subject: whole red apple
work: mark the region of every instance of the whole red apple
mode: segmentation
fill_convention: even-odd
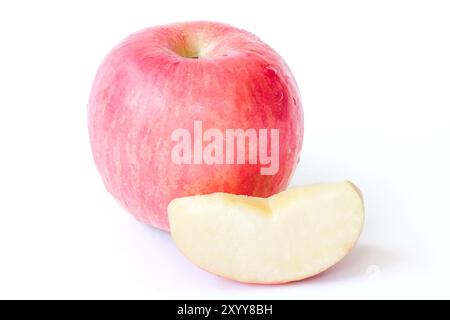
[[[250,33],[224,24],[208,22],[188,22],[150,28],[132,35],[119,44],[106,58],[99,70],[93,85],[89,105],[88,124],[94,160],[108,191],[130,212],[139,220],[165,230],[169,229],[167,207],[171,200],[178,197],[219,192],[265,197],[278,193],[286,188],[299,160],[303,134],[303,114],[298,89],[294,78],[287,65],[274,50]]]

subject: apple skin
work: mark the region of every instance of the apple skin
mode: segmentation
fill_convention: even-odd
[[[164,230],[169,230],[167,207],[170,201],[175,198],[217,192],[222,192],[260,197],[267,197],[286,189],[298,162],[303,138],[303,113],[298,89],[294,78],[287,65],[277,53],[252,34],[225,24],[210,22],[186,22],[149,28],[128,37],[112,50],[101,65],[93,84],[88,109],[88,123],[92,152],[98,170],[108,191],[117,199],[119,203],[139,220]],[[225,164],[221,165],[193,164],[174,164],[171,160],[171,151],[174,145],[171,135],[174,130],[184,128],[192,130],[195,120],[202,120],[204,130],[213,127],[223,131],[230,128],[251,129],[279,129],[279,171],[273,175],[260,175],[260,165],[250,164]]]

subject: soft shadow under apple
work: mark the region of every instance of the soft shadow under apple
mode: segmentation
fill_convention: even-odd
[[[306,282],[311,283],[333,282],[346,280],[350,278],[361,277],[370,277],[385,270],[396,266],[401,263],[402,259],[394,252],[385,250],[383,248],[370,245],[357,245],[345,258],[335,265],[322,273],[298,283]]]

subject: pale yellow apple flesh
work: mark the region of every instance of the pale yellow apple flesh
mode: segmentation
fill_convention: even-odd
[[[357,241],[363,225],[364,215],[364,207],[361,193],[352,183],[347,182],[320,184],[290,189],[268,198],[260,198],[219,193],[174,199],[168,206],[171,234],[177,246],[186,257],[203,269],[226,278],[248,283],[282,283],[304,279],[315,275],[334,265],[348,253]]]

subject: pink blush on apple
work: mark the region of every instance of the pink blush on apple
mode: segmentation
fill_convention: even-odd
[[[303,114],[297,85],[287,65],[275,51],[249,32],[223,24],[210,22],[188,22],[149,28],[130,36],[113,49],[104,60],[94,81],[89,102],[88,121],[91,145],[95,163],[107,189],[125,208],[139,220],[165,230],[169,229],[167,205],[175,198],[219,192],[260,197],[268,197],[286,188],[299,160],[303,134]],[[173,151],[183,138],[173,141],[172,134],[178,130],[185,130],[190,133],[191,162],[178,163],[172,159]],[[279,136],[277,148],[279,168],[271,174],[261,174],[261,168],[266,167],[261,150],[271,150],[270,130],[277,130]],[[226,137],[227,130],[234,130],[234,157],[227,162]],[[201,144],[204,158],[206,149],[217,161],[195,161],[195,151]],[[199,121],[202,125],[202,138],[193,138],[195,125]],[[186,141],[186,148],[181,148],[184,157],[189,155]],[[223,162],[217,155],[222,146]],[[221,145],[219,131],[225,139]],[[265,142],[266,129],[268,134]]]

